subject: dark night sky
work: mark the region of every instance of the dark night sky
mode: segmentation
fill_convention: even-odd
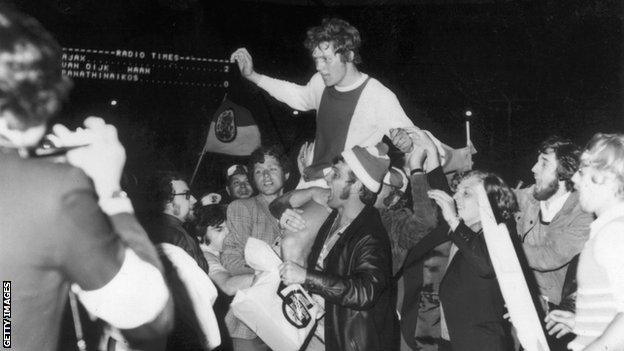
[[[529,180],[537,142],[556,132],[584,144],[595,131],[624,132],[622,49],[624,43],[621,2],[613,0],[599,1],[513,1],[469,4],[447,0],[445,4],[342,7],[297,6],[253,2],[227,1],[161,0],[85,0],[27,1],[14,1],[19,8],[39,19],[66,46],[109,49],[117,48],[142,49],[225,59],[237,47],[246,46],[251,52],[259,72],[301,83],[306,82],[315,68],[302,44],[306,28],[319,24],[321,18],[331,15],[342,17],[360,29],[363,39],[361,70],[374,76],[396,93],[403,107],[416,124],[431,130],[450,145],[461,146],[464,142],[462,112],[468,107],[474,110],[473,140],[478,150],[475,166],[500,172],[512,185],[519,179]],[[129,155],[128,170],[138,176],[157,168],[172,167],[190,173],[201,150],[209,118],[220,102],[224,91],[148,86],[126,83],[76,82],[74,93],[60,121],[73,125],[88,113],[100,113],[120,126]],[[290,110],[235,75],[229,95],[253,112],[262,131],[264,143],[281,142],[293,154],[304,139],[313,137],[314,114],[304,114],[296,118],[289,114]],[[208,175],[211,165],[217,170],[228,159],[209,156],[198,184],[199,191],[221,181]],[[114,97],[120,102],[114,109],[106,104]]]

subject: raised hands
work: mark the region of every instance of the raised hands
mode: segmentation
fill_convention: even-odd
[[[313,161],[314,149],[314,142],[305,142],[302,146],[299,152],[297,159],[297,163],[300,174],[303,175],[305,168],[311,165]]]
[[[406,153],[410,152],[413,146],[413,142],[410,136],[405,129],[401,128],[394,128],[390,129],[390,133],[389,137],[392,142],[401,152]]]
[[[231,54],[230,62],[236,62],[238,66],[242,76],[250,80],[255,82],[256,77],[257,79],[257,74],[254,70],[252,57],[246,48],[238,48],[235,52]]]
[[[119,141],[116,128],[98,117],[88,117],[84,122],[84,127],[72,132],[62,125],[54,125],[53,131],[56,138],[64,145],[88,145],[68,151],[66,156],[69,163],[83,170],[93,181],[96,191],[100,198],[106,198],[111,196],[113,192],[120,190],[120,182],[123,169],[126,159],[125,149]]]
[[[452,197],[445,192],[441,190],[434,189],[428,191],[429,198],[433,199],[440,208],[443,216],[445,220],[453,231],[456,229],[460,221],[457,212],[454,200]]]
[[[406,165],[410,171],[416,169],[422,169],[426,171],[430,171],[440,166],[439,154],[436,146],[433,141],[425,131],[418,129],[408,135],[412,141],[413,148],[412,148],[411,152],[406,155]]]

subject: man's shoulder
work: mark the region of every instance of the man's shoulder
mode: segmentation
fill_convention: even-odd
[[[387,232],[386,228],[383,223],[380,212],[372,206],[366,206],[358,216],[358,220],[359,230],[363,236],[371,236],[375,237],[379,236],[387,238]]]
[[[374,92],[375,96],[379,97],[380,98],[390,96],[395,96],[395,95],[391,90],[378,80],[370,76],[369,76],[367,85],[364,90],[369,90],[370,92]]]
[[[232,212],[236,213],[242,211],[249,211],[253,208],[258,206],[258,200],[255,198],[258,196],[252,196],[252,197],[245,199],[238,199],[234,200],[228,204],[228,213]]]
[[[187,234],[185,230],[180,223],[180,226],[172,216],[164,214],[157,214],[159,215],[154,215],[144,221],[144,226],[153,242],[158,243],[166,242],[174,244],[178,241],[185,238]]]
[[[519,189],[514,189],[514,193],[516,197],[520,211],[524,211],[528,207],[539,206],[539,201],[534,198],[533,194],[534,188],[534,184],[525,188]]]
[[[560,212],[560,218],[567,219],[576,220],[578,225],[587,226],[595,219],[592,213],[585,212],[581,207],[579,199],[579,193],[576,191],[572,191],[564,204],[564,206]]]
[[[92,186],[90,181],[83,171],[68,164],[62,163],[55,163],[40,159],[22,159],[17,156],[9,156],[3,155],[0,160],[0,178],[11,180],[3,184],[15,188],[19,188],[30,193],[38,194],[38,197],[45,196],[50,196],[75,189],[91,188]]]

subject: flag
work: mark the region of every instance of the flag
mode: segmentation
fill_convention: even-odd
[[[204,148],[204,152],[211,152],[237,156],[249,156],[256,148],[260,147],[260,133],[251,113],[248,109],[232,102],[226,97],[213,115],[208,134]]]

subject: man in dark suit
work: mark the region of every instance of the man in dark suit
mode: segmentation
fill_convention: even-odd
[[[165,336],[172,326],[172,301],[162,275],[162,266],[147,236],[134,217],[132,204],[120,187],[121,174],[125,160],[125,151],[117,137],[116,129],[97,117],[85,120],[85,128],[74,133],[61,126],[55,126],[58,143],[88,145],[68,151],[65,164],[28,157],[28,151],[38,144],[46,130],[46,123],[60,108],[61,99],[68,93],[70,84],[61,74],[61,48],[37,21],[0,5],[0,134],[0,277],[10,292],[11,314],[5,322],[10,322],[10,340],[4,339],[4,346],[17,350],[56,350],[59,334],[59,326],[70,286],[89,312],[124,332],[126,338],[138,348],[157,350],[158,338]]]

